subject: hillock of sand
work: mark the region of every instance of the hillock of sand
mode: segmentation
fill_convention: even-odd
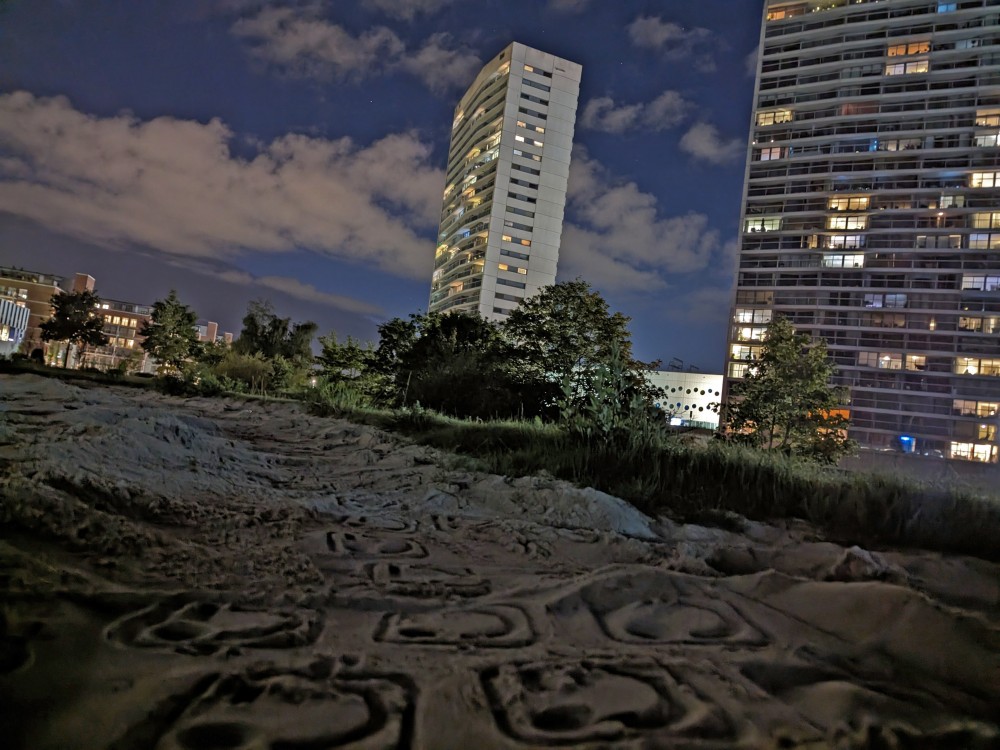
[[[297,404],[174,398],[126,388],[83,387],[34,376],[0,376],[0,723],[3,748],[102,750],[325,750],[329,748],[876,748],[1000,748],[1000,566],[972,558],[838,546],[803,524],[743,523],[739,533],[649,518],[617,498],[548,478],[508,478],[458,470],[448,456],[369,427],[307,415]]]

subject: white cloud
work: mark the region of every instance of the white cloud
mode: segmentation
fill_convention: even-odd
[[[413,53],[400,58],[398,66],[421,80],[432,92],[441,94],[470,84],[481,65],[479,58],[467,49],[449,48],[451,40],[448,34],[440,33],[431,36],[420,49]]]
[[[724,140],[720,135],[716,126],[705,122],[698,122],[689,129],[681,139],[679,144],[681,149],[695,158],[700,160],[719,165],[734,162],[744,154],[745,142],[739,138]]]
[[[686,28],[676,23],[663,20],[656,16],[640,16],[626,27],[632,41],[636,46],[656,50],[668,60],[686,60],[701,72],[712,72],[716,68],[713,52],[720,43],[709,29],[700,27]]]
[[[365,0],[365,5],[378,10],[392,17],[407,21],[413,20],[417,15],[428,15],[436,12],[455,1],[453,0]]]
[[[658,132],[676,126],[685,119],[692,105],[677,92],[669,90],[664,92],[648,103],[618,104],[609,96],[598,97],[589,101],[584,108],[581,117],[581,125],[586,128],[612,133],[622,133],[633,130],[640,129]]]
[[[443,173],[429,166],[430,147],[409,133],[390,135],[363,148],[349,139],[330,140],[290,134],[256,146],[256,152],[248,158],[237,157],[230,148],[235,136],[219,119],[205,123],[164,117],[143,121],[127,115],[99,118],[75,110],[66,98],[37,98],[26,91],[0,96],[0,149],[8,155],[0,165],[0,205],[3,211],[35,221],[59,233],[110,247],[145,246],[170,255],[207,259],[227,258],[246,251],[279,252],[302,249],[372,266],[404,278],[428,278],[432,256],[429,246],[438,215]]]
[[[234,35],[248,42],[252,56],[289,76],[322,80],[357,80],[395,70],[403,70],[417,77],[436,93],[442,93],[469,81],[480,65],[478,57],[466,47],[450,47],[451,37],[443,33],[434,34],[415,50],[410,50],[394,31],[384,26],[373,27],[356,36],[341,26],[325,19],[321,5],[312,4],[302,7],[275,6],[262,8],[254,15],[236,21],[230,29]]]
[[[560,256],[560,277],[582,276],[611,291],[653,291],[667,288],[667,276],[703,270],[717,258],[722,250],[718,232],[708,226],[708,217],[693,212],[671,217],[661,216],[655,196],[640,190],[636,183],[616,180],[582,148],[574,149],[568,192],[569,204],[575,220],[564,227]]]

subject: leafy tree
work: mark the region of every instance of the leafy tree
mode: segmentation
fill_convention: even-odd
[[[497,325],[477,315],[458,313],[415,316],[416,336],[407,348],[398,354],[399,366],[396,379],[397,393],[407,403],[415,403],[457,416],[486,418],[515,416],[520,410],[520,399],[512,387],[507,367],[507,346]]]
[[[317,324],[311,321],[294,323],[288,318],[278,318],[269,301],[251,301],[243,321],[243,328],[239,337],[233,344],[233,352],[250,356],[259,356],[272,364],[272,380],[268,385],[273,388],[284,387],[303,377],[314,362],[311,345],[318,328]]]
[[[317,358],[317,363],[321,365],[325,376],[329,382],[350,381],[359,379],[366,373],[373,354],[373,348],[370,343],[364,345],[349,335],[343,344],[339,343],[335,332],[318,340],[322,348],[320,354]]]
[[[727,424],[739,439],[754,446],[834,463],[841,456],[853,451],[853,444],[846,436],[848,421],[840,410],[847,397],[843,390],[830,385],[836,369],[828,357],[825,340],[813,343],[808,335],[797,333],[787,318],[777,317],[768,325],[760,358],[752,360],[746,377],[733,386],[726,414]]]
[[[167,371],[178,371],[189,361],[200,354],[202,349],[196,328],[197,316],[188,306],[180,302],[175,290],[171,290],[167,298],[154,302],[150,320],[145,323],[139,332],[144,338],[141,344],[142,349],[159,362],[161,368]]]
[[[584,398],[592,388],[597,366],[610,366],[616,355],[623,365],[634,390],[651,395],[642,372],[653,367],[632,359],[628,317],[618,312],[611,313],[606,301],[583,280],[578,279],[544,288],[513,311],[503,325],[503,333],[511,346],[512,371],[520,382],[526,414],[551,413],[559,400],[565,400],[564,384],[568,383],[574,398]]]
[[[311,362],[313,358],[311,344],[319,326],[312,321],[292,323],[291,318],[280,318],[275,314],[271,303],[265,300],[256,300],[249,303],[247,312],[243,320],[243,328],[238,339],[233,343],[233,350],[241,354],[260,354],[264,359],[271,360],[281,357],[299,364]]]
[[[100,300],[97,294],[91,291],[55,294],[52,298],[53,316],[41,324],[41,338],[45,341],[67,341],[67,352],[62,365],[68,367],[69,345],[78,345],[83,352],[87,346],[106,346],[109,339],[103,332],[104,321],[98,312]]]

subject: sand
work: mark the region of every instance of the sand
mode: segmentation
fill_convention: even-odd
[[[870,550],[833,544],[802,522],[768,525],[745,522],[740,533],[647,517],[619,499],[544,477],[511,479],[461,470],[453,458],[375,429],[307,415],[296,404],[174,398],[126,388],[84,387],[32,376],[0,376],[0,745],[7,749],[314,750],[333,748],[730,748],[1000,748],[1000,567],[980,560],[912,551]]]

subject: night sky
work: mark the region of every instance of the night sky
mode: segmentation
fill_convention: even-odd
[[[583,76],[558,279],[585,278],[631,320],[636,356],[721,371],[731,293],[761,0],[483,0],[468,3],[454,0],[0,0],[0,263],[60,275],[90,273],[105,298],[150,304],[173,288],[199,315],[237,333],[249,299],[269,299],[281,316],[317,321],[321,331],[374,339],[378,322],[426,309],[453,108],[481,65],[514,40],[583,64]]]

